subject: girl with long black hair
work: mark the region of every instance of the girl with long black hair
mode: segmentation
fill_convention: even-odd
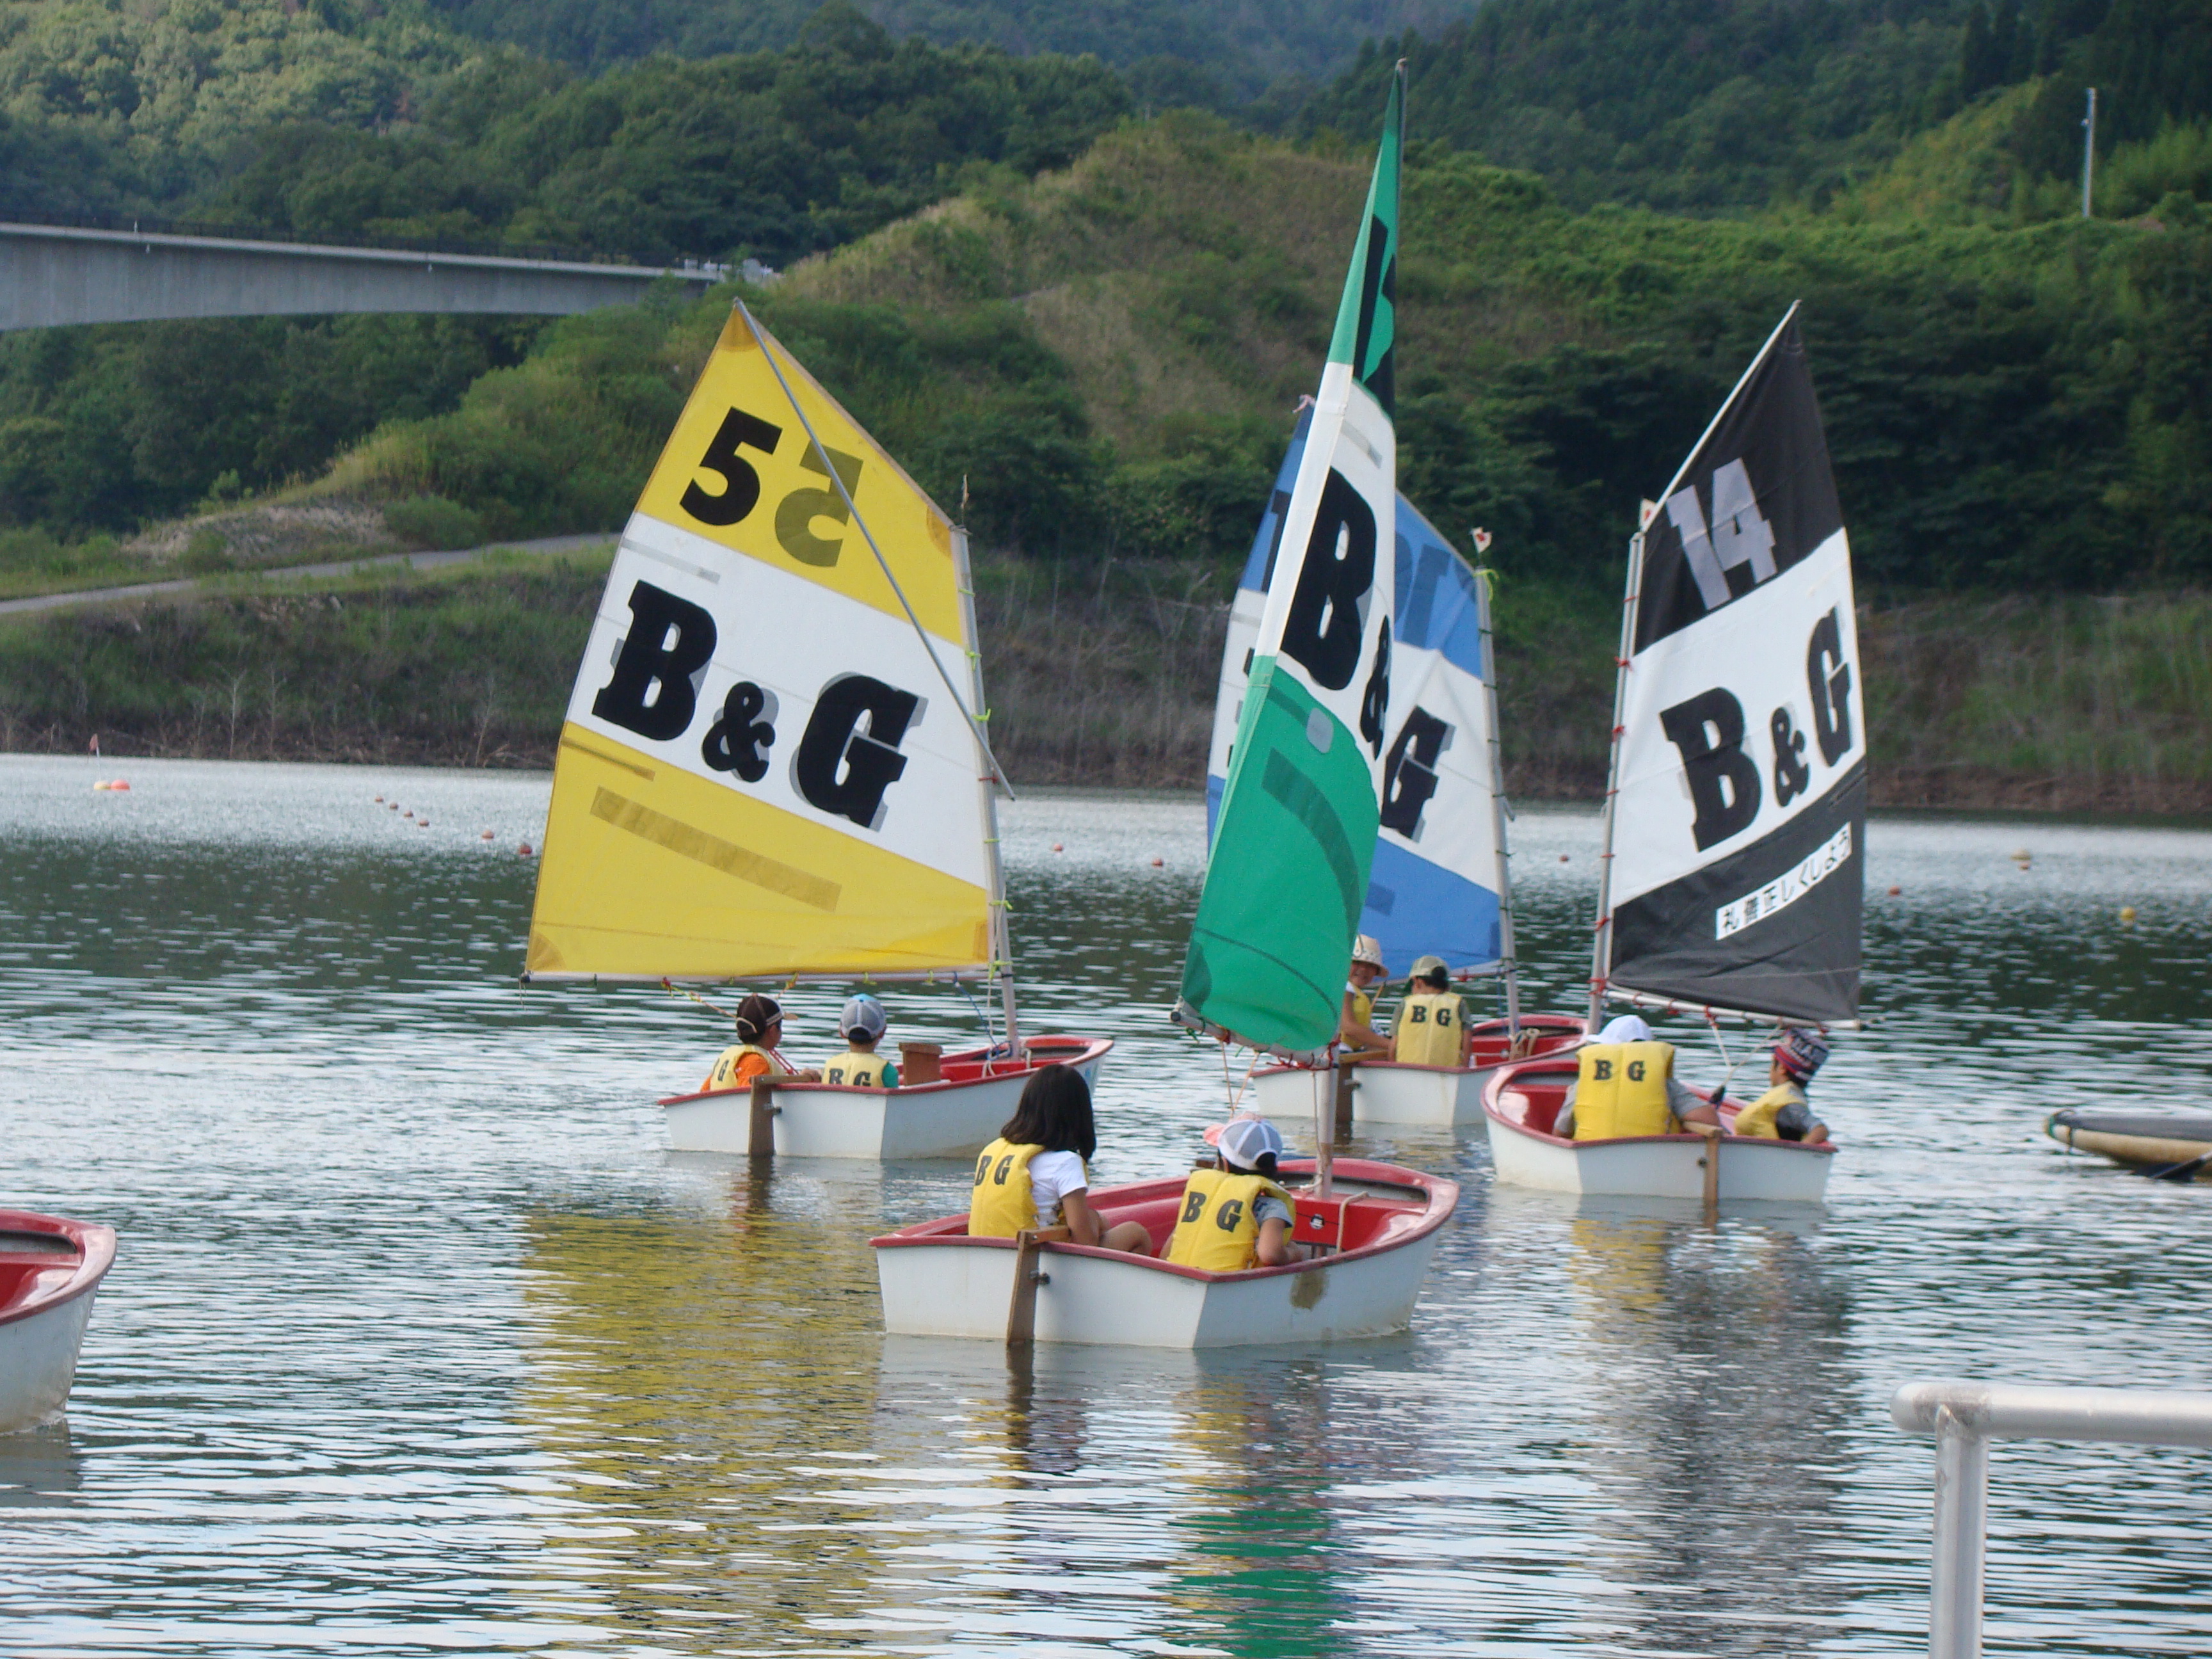
[[[1090,1090],[1080,1073],[1060,1064],[1040,1066],[1026,1083],[1015,1113],[978,1158],[974,1180],[969,1231],[975,1237],[1012,1237],[1019,1231],[1066,1226],[1073,1243],[1150,1255],[1152,1240],[1142,1224],[1129,1221],[1105,1228],[1088,1202],[1087,1159],[1095,1154],[1097,1139]]]

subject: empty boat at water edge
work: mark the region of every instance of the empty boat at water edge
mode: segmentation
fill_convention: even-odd
[[[0,1435],[36,1427],[60,1415],[70,1395],[98,1287],[113,1262],[117,1235],[107,1226],[34,1212],[0,1209]]]

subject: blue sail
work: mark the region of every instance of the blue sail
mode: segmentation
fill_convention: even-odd
[[[1420,955],[1437,954],[1455,971],[1489,967],[1500,959],[1500,872],[1491,728],[1490,665],[1483,646],[1486,600],[1481,581],[1442,535],[1401,495],[1397,501],[1392,684],[1383,815],[1359,930],[1380,939],[1389,974],[1401,977]],[[1306,441],[1310,413],[1304,411],[1255,537],[1232,607],[1221,673],[1206,779],[1208,837],[1211,842],[1282,520]]]

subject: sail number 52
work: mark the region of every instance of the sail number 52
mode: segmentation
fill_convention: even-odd
[[[773,456],[782,440],[784,428],[734,406],[727,410],[696,465],[696,472],[719,477],[722,488],[710,492],[695,475],[678,498],[683,511],[701,524],[726,529],[746,520],[758,506],[763,488],[758,471],[742,452],[749,449]],[[818,519],[847,525],[851,516],[846,498],[859,487],[863,459],[833,449],[824,452],[810,442],[799,465],[807,471],[836,481],[830,488],[800,487],[787,492],[775,508],[774,526],[778,544],[795,561],[821,568],[836,564],[844,542],[816,535],[812,526]]]

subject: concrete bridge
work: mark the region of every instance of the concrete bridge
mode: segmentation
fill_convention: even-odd
[[[672,268],[276,242],[173,233],[0,222],[0,331],[79,324],[198,318],[358,313],[567,314],[638,301],[651,283],[666,278],[696,289],[729,277],[729,266],[691,262]],[[744,275],[756,278],[773,275],[748,259]]]

